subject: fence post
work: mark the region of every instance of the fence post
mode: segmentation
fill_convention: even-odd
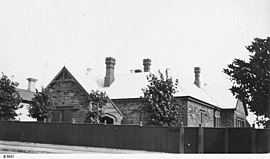
[[[183,123],[181,122],[179,130],[180,130],[179,133],[180,137],[179,135],[179,153],[184,153],[184,130]]]
[[[201,124],[200,123],[198,128],[197,135],[197,152],[199,153],[203,153],[204,151],[204,134],[203,129]]]
[[[250,130],[250,134],[251,132],[250,136],[250,140],[251,142],[250,141],[251,149],[251,153],[255,153],[256,151],[256,147],[255,132],[255,124],[253,124],[251,129]]]
[[[229,151],[229,138],[228,133],[228,129],[226,126],[225,130],[225,134],[224,138],[225,136],[224,141],[225,151],[224,149],[225,153],[228,153]]]

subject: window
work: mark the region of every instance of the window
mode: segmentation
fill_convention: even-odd
[[[205,122],[206,115],[205,112],[201,112],[201,122],[200,120],[201,124],[202,124],[206,123]]]
[[[238,127],[245,127],[245,121],[243,119],[237,118],[236,117],[235,126]]]
[[[221,127],[220,117],[215,117],[215,127]]]

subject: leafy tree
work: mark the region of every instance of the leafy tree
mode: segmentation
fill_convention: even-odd
[[[144,98],[146,99],[146,103],[144,108],[143,108],[150,116],[151,120],[151,124],[155,125],[164,126],[174,126],[179,125],[180,121],[179,106],[180,108],[180,101],[173,96],[177,91],[178,81],[176,78],[175,83],[172,78],[168,76],[168,70],[165,71],[165,78],[164,76],[161,72],[159,69],[159,77],[153,74],[148,74],[147,79],[149,83],[146,88],[142,89],[144,94]]]
[[[269,89],[270,87],[269,83],[270,73],[270,37],[263,39],[255,38],[251,45],[246,46],[247,50],[251,53],[250,58],[248,62],[240,59],[235,59],[232,63],[228,65],[228,68],[224,69],[224,73],[228,75],[233,83],[231,90],[232,94],[236,96],[236,98],[240,99],[243,103],[247,105],[250,110],[257,116],[257,123],[266,126],[268,119],[269,121],[270,113],[269,107],[270,101]]]
[[[55,107],[53,103],[53,99],[51,96],[51,92],[50,94],[49,88],[44,89],[43,87],[40,93],[37,89],[34,97],[33,99],[32,97],[32,101],[28,109],[29,109],[29,116],[38,120],[36,121],[43,121],[46,119],[47,121],[52,114]]]
[[[0,80],[0,120],[8,120],[15,119],[16,116],[18,116],[15,111],[16,110],[19,108],[19,104],[21,101],[21,99],[19,94],[16,90],[16,87],[20,84],[17,82],[15,82],[10,79],[3,73],[2,72],[2,76]]]
[[[93,91],[92,89],[92,91],[89,96],[90,96],[90,101],[91,101],[89,110],[88,111],[86,115],[86,119],[85,122],[92,123],[100,123],[101,118],[104,113],[103,107],[105,106],[108,101],[108,97],[106,93],[107,92],[97,91],[99,90]]]

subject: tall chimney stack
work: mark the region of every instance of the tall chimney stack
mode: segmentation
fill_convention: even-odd
[[[30,91],[35,92],[35,88],[36,90],[35,85],[35,84],[37,80],[38,79],[31,78],[27,78],[28,82],[28,86],[27,90]]]
[[[201,88],[200,75],[201,71],[200,67],[195,67],[194,70],[195,75],[195,79],[194,83],[197,87]]]
[[[145,72],[150,72],[151,60],[152,59],[146,58],[148,59],[143,59],[144,71]]]
[[[104,83],[104,87],[108,87],[112,84],[115,79],[114,74],[114,72],[115,60],[116,62],[115,58],[111,57],[106,57],[105,61],[106,67],[106,73]]]

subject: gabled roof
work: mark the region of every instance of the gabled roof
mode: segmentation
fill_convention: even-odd
[[[143,92],[142,89],[147,87],[148,83],[146,76],[150,74],[148,73],[128,73],[130,74],[125,74],[115,75],[115,80],[109,88],[103,88],[107,93],[110,97],[112,99],[122,99],[135,98],[139,98],[143,96]],[[216,106],[217,106],[217,103],[213,100],[209,96],[204,90],[199,88],[194,84],[191,81],[190,83],[186,82],[184,83],[180,81],[182,80],[178,78],[179,80],[178,91],[175,95],[175,97],[188,96],[190,96],[197,99],[205,102],[211,105]]]
[[[76,79],[81,79],[79,78],[75,78],[71,72],[70,74],[70,71],[64,66],[60,71],[53,79],[46,87],[47,88],[52,84],[57,81],[57,79],[61,78],[62,77],[67,78],[69,80],[73,80],[85,94],[88,98],[89,92],[90,91],[91,93],[90,89],[88,92],[87,89],[88,87],[83,86],[81,80],[80,82]]]
[[[220,108],[225,109],[235,109],[237,104],[237,100],[232,94],[228,88],[227,90],[225,86],[214,86],[208,85],[201,88],[206,92],[207,92],[210,97],[215,101]]]
[[[233,95],[229,89],[224,86],[206,86],[202,88],[214,99],[218,106],[224,110],[236,110],[239,102],[243,105],[245,112],[246,115],[248,115],[248,111],[246,105],[240,100],[233,96]]]
[[[89,94],[90,94],[92,90],[96,90],[103,91],[101,82],[103,82],[102,80],[100,83],[100,80],[93,76],[88,74],[83,73],[82,71],[74,70],[71,72],[64,66],[61,70],[47,86],[46,88],[48,87],[52,84],[61,76],[65,76],[67,75],[69,79],[73,80],[81,89],[89,99]],[[120,111],[110,99],[108,100],[120,115],[122,116],[122,114]]]
[[[66,70],[66,72],[70,73],[71,75],[85,91],[89,94],[93,90],[106,91],[107,95],[112,99],[122,99],[139,98],[143,96],[143,92],[142,89],[147,87],[148,82],[146,77],[150,74],[144,72],[140,73],[115,74],[115,81],[108,87],[104,87],[104,76],[106,75],[100,76],[96,76],[91,73],[86,73],[82,71],[70,68],[65,67],[61,70]],[[178,92],[174,95],[177,97],[185,96],[189,96],[207,103],[214,106],[217,106],[217,103],[207,94],[205,90],[199,88],[190,81],[184,83],[178,78],[180,82],[179,81]],[[60,71],[54,80],[55,80],[60,73],[62,72]],[[170,75],[174,77],[174,75]]]

